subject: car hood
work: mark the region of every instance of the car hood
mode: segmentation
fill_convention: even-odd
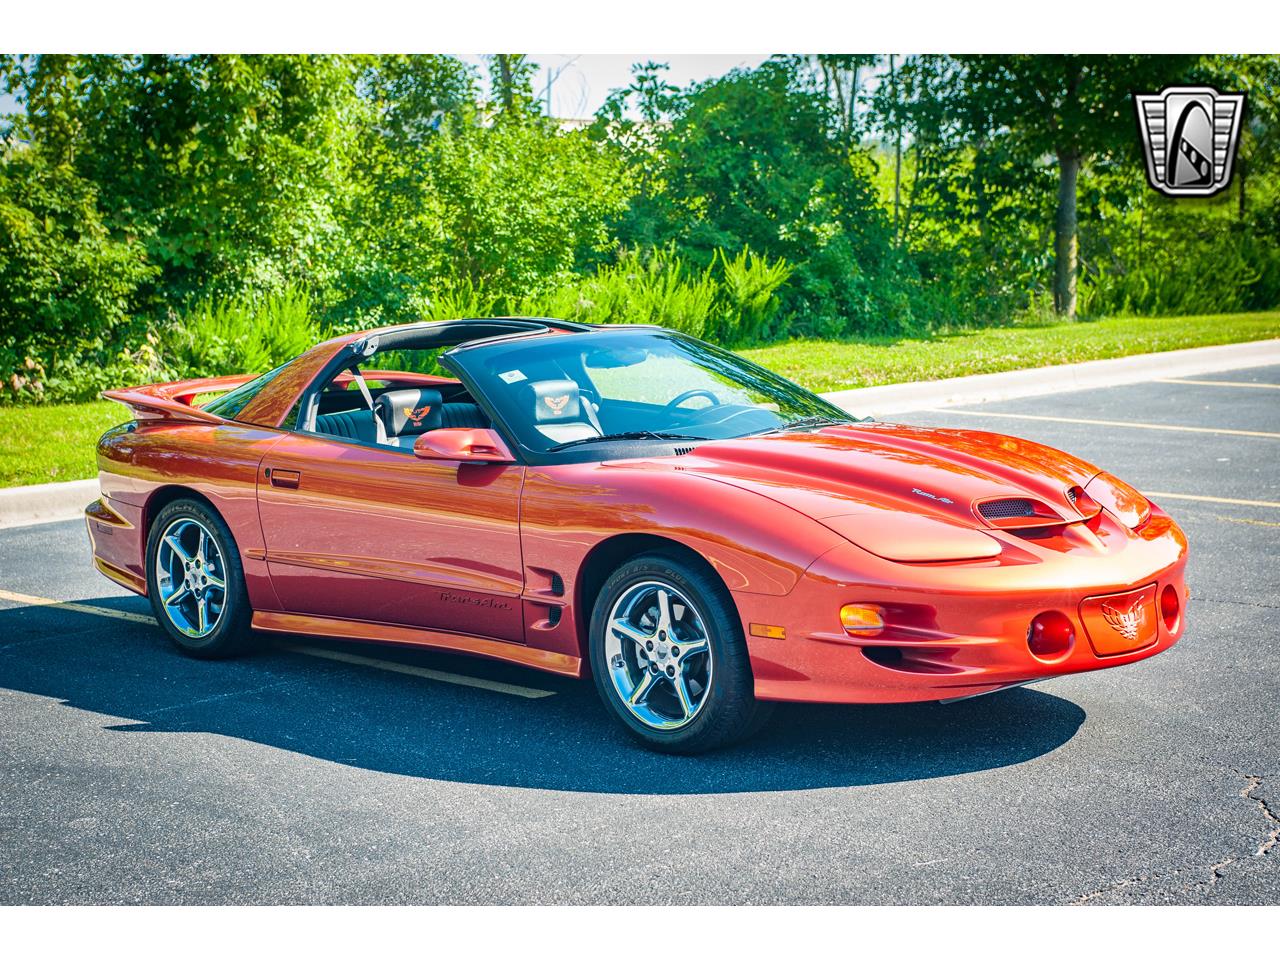
[[[696,472],[779,501],[817,520],[881,510],[921,515],[973,528],[987,527],[975,511],[976,502],[994,498],[1029,498],[1043,502],[1068,522],[1083,519],[1067,493],[1072,487],[1084,487],[1100,470],[1078,458],[1030,441],[981,431],[936,429],[878,422],[707,443],[679,459],[679,469]]]

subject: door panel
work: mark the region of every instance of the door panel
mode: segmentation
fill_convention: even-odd
[[[284,610],[295,613],[408,625],[523,642],[520,596],[522,581],[518,520],[524,467],[425,461],[406,453],[346,443],[315,435],[293,434],[272,449],[259,468],[258,503],[271,578]]]

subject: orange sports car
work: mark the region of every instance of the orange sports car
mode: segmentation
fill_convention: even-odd
[[[420,646],[470,653],[576,677],[591,675],[608,710],[645,745],[672,752],[704,751],[748,734],[765,720],[773,701],[876,703],[961,699],[1054,676],[1132,663],[1169,648],[1184,630],[1186,538],[1171,518],[1129,485],[1079,459],[1033,442],[983,432],[922,428],[860,419],[740,356],[664,328],[639,326],[597,327],[547,319],[493,318],[410,324],[337,337],[262,375],[188,381],[107,392],[131,408],[135,419],[105,433],[98,448],[102,497],[86,510],[96,567],[111,579],[149,598],[161,625],[184,652],[209,659],[246,651],[256,630]]]

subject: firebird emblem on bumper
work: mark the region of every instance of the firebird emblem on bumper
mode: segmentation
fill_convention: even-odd
[[[1116,607],[1106,603],[1101,605],[1101,610],[1106,621],[1112,628],[1127,640],[1136,640],[1144,621],[1145,611],[1142,602],[1142,597],[1138,597],[1126,610],[1122,611]]]

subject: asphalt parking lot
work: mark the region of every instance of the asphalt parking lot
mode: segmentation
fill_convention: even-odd
[[[92,571],[84,526],[79,520],[0,532],[0,903],[1278,903],[1280,892],[1280,366],[1193,377],[1213,383],[1158,382],[894,417],[909,422],[995,430],[1039,439],[1095,462],[1148,492],[1181,522],[1191,541],[1189,627],[1180,644],[1153,660],[948,705],[781,708],[769,728],[745,746],[699,758],[662,757],[639,750],[607,719],[591,686],[457,656],[315,642],[212,665],[183,658],[149,622],[149,606]],[[74,601],[124,617],[14,600],[19,595]]]

